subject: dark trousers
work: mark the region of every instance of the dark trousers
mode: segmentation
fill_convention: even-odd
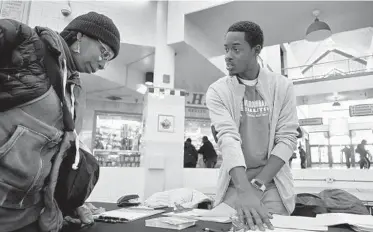
[[[196,168],[196,163],[185,163],[184,166],[184,168]]]
[[[40,232],[38,224],[38,221],[35,222],[30,224],[24,227],[17,230],[11,232]]]
[[[306,169],[306,158],[301,158],[301,169]]]
[[[365,158],[361,158],[360,163],[360,169],[363,169],[365,167],[368,169],[370,169],[370,162],[367,157],[363,157]]]
[[[347,168],[350,168],[351,166],[351,155],[345,155],[346,159],[346,164]]]
[[[206,168],[214,168],[217,162],[216,159],[209,159],[205,160],[205,162]]]

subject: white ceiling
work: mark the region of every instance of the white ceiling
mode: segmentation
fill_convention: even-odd
[[[265,34],[266,45],[275,44],[303,39],[306,28],[313,21],[312,10],[317,8],[322,11],[320,19],[326,21],[331,27],[333,32],[337,32],[370,26],[373,26],[373,2],[233,2],[187,15],[187,18],[197,26],[214,42],[222,45],[225,32],[232,23],[241,20],[252,20],[261,25]],[[133,89],[126,87],[127,80],[121,69],[125,66],[143,73],[154,70],[154,47],[142,46],[122,43],[119,56],[110,65],[108,70],[99,72],[94,75],[82,75],[88,98],[95,99],[106,99],[106,97],[114,95],[122,98],[121,102],[129,102],[142,101],[143,96]],[[210,84],[225,75],[195,49],[183,42],[173,46],[176,52],[175,63],[175,87],[193,92],[205,92]],[[119,74],[119,82],[109,81],[112,76]],[[310,101],[318,102],[321,96],[314,96]],[[216,53],[222,54],[224,49]],[[114,68],[116,72],[109,71]]]
[[[93,99],[104,99],[109,96],[116,96],[124,98],[118,101],[128,102],[132,102],[136,99],[142,100],[142,95],[137,92],[128,86],[128,81],[125,80],[125,74],[123,74],[123,80],[111,81],[112,76],[122,74],[118,71],[123,65],[130,69],[135,69],[142,73],[150,72],[154,71],[154,48],[135,45],[122,44],[120,53],[116,59],[111,63],[107,70],[98,72],[94,75],[84,74],[81,75],[84,83],[88,98]],[[175,88],[182,89],[192,92],[205,92],[209,85],[224,75],[224,74],[193,48],[185,43],[180,43],[174,47],[176,53],[175,62]],[[139,84],[144,80],[139,80]],[[116,69],[115,73],[112,69]]]
[[[124,86],[118,85],[118,83],[113,82],[109,80],[103,78],[97,75],[91,74],[81,74],[80,76],[83,83],[83,86],[86,93],[88,99],[98,100],[111,101],[107,98],[111,96],[116,96],[122,98],[117,102],[135,103],[137,98],[137,101],[142,102],[143,98],[143,95],[131,89]]]
[[[199,53],[193,48],[185,43],[181,43],[174,47],[177,53],[175,60],[175,88],[182,89],[192,92],[205,92],[210,84],[225,75],[209,61]]]
[[[264,33],[265,46],[267,46],[300,40],[304,39],[305,34],[307,27],[315,20],[311,12],[316,9],[321,10],[320,20],[327,22],[334,33],[372,26],[373,26],[373,2],[363,1],[352,1],[348,2],[332,1],[289,1],[285,2],[263,1],[235,1],[205,10],[189,14],[185,17],[197,26],[209,37],[212,42],[223,45],[224,35],[229,27],[229,26],[238,21],[246,20],[253,21],[260,25]],[[221,55],[224,51],[222,46],[221,51],[217,51],[217,55]]]
[[[291,50],[296,58],[298,64],[296,66],[306,65],[310,64],[317,59],[324,53],[329,50],[337,49],[353,56],[358,57],[367,56],[372,54],[372,51],[370,51],[370,47],[372,42],[373,34],[373,27],[369,27],[335,34],[328,39],[317,43],[310,42],[303,40],[290,43]]]
[[[143,73],[154,70],[154,47],[143,46],[121,43],[121,48],[117,58],[111,62],[106,70],[99,71],[95,74],[81,74],[81,78],[84,84],[85,91],[87,92],[87,99],[108,100],[107,97],[112,96],[117,96],[123,98],[117,102],[135,102],[137,98],[142,102],[142,95],[127,86],[126,73],[121,73],[126,70],[125,67],[138,70]]]
[[[146,71],[155,69],[154,68],[154,59],[151,58],[155,51],[154,47],[146,46],[135,45],[131,44],[121,43],[120,53],[117,58],[113,61],[113,65],[130,65],[132,69],[133,68],[140,70]]]

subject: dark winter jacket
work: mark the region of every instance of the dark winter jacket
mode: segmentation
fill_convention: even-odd
[[[198,151],[198,153],[202,154],[204,160],[216,160],[217,158],[217,154],[211,142],[209,141],[205,141]]]
[[[196,165],[197,163],[198,158],[198,154],[196,148],[192,144],[185,142],[184,145],[184,164],[189,164]]]
[[[78,142],[76,138],[81,128],[85,98],[82,92],[79,74],[75,71],[75,67],[68,47],[64,40],[55,32],[47,28],[38,27],[33,29],[26,25],[16,21],[7,19],[0,19],[0,159],[0,231],[7,231],[17,229],[9,227],[12,223],[10,216],[19,218],[18,226],[38,220],[41,231],[57,232],[62,226],[62,215],[54,198],[54,192],[57,180],[59,168],[66,151],[70,146],[71,142]],[[44,63],[45,56],[56,61],[52,70],[57,78],[51,80],[46,74]],[[74,121],[76,131],[69,130],[67,123],[66,114],[62,114],[64,109],[61,105],[61,101],[65,103],[70,119]],[[14,193],[22,197],[18,199]]]

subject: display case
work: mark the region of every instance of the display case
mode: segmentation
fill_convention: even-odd
[[[141,141],[141,135],[142,128],[141,119],[141,115],[107,112],[95,112],[95,127],[93,137],[93,154],[99,162],[101,166],[108,167],[139,167],[141,163],[141,153],[139,152],[139,148]]]

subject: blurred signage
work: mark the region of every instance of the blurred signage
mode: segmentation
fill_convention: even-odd
[[[302,126],[308,126],[323,125],[323,119],[321,118],[308,118],[304,119],[299,119],[299,125]]]
[[[8,1],[0,0],[0,19],[3,18],[11,19],[19,21],[27,24],[28,18],[30,4],[30,1]]]
[[[186,106],[204,107],[206,107],[206,102],[205,93],[196,93],[190,92],[192,93],[188,93],[186,97]]]
[[[350,117],[363,116],[369,116],[373,115],[373,104],[361,104],[359,105],[354,105],[349,107],[349,109]]]
[[[207,108],[190,107],[186,107],[185,110],[185,118],[192,118],[205,119],[209,119],[209,112]]]

